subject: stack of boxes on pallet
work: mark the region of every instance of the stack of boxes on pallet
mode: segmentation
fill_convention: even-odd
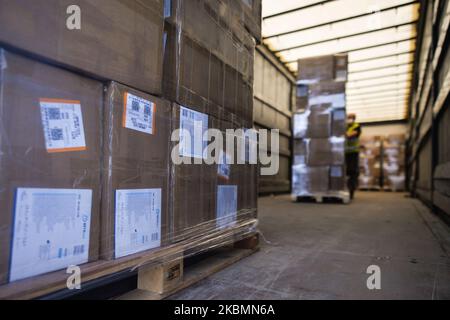
[[[359,166],[360,166],[359,187],[362,190],[379,190],[381,182],[381,164],[382,140],[381,136],[372,136],[370,137],[362,137],[360,140],[361,146]]]
[[[399,134],[386,136],[383,142],[383,161],[382,165],[383,173],[383,182],[385,190],[396,191],[405,191],[405,149],[406,139],[405,135]]]
[[[327,56],[299,60],[298,65],[297,98],[297,110],[293,116],[294,154],[292,177],[292,192],[295,197],[346,191],[345,155],[346,109],[346,103],[347,55],[332,55]]]
[[[381,136],[363,137],[361,140],[360,167],[359,188],[362,190],[378,190],[403,191],[405,188],[405,145],[406,139],[404,135],[400,134],[394,134],[386,136]]]
[[[255,40],[260,41],[261,1],[179,0],[73,0],[0,1],[0,234],[0,284],[28,278],[75,265],[102,260],[113,260],[167,246],[181,240],[196,239],[217,229],[230,228],[239,220],[256,218],[257,172],[255,165],[213,164],[177,165],[171,162],[172,151],[179,141],[178,153],[185,160],[204,159],[202,136],[208,127],[222,130],[252,127],[253,101],[252,95]],[[173,143],[172,131],[180,128],[192,133],[193,141],[186,142],[182,132]],[[70,26],[81,15],[81,28]]]

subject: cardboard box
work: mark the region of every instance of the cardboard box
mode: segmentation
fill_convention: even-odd
[[[0,125],[2,132],[0,136],[0,182],[2,189],[0,196],[0,283],[15,280],[65,268],[69,265],[93,261],[98,258],[99,244],[100,179],[103,88],[101,83],[81,77],[75,74],[27,59],[0,49],[0,91],[2,95],[0,102]],[[21,228],[21,222],[26,218],[29,222],[29,229]]]
[[[332,109],[330,109],[330,105],[313,105],[308,108],[305,112],[299,113],[294,113],[294,138],[327,138],[331,136],[331,131]]]
[[[106,95],[104,115],[105,126],[104,131],[103,170],[102,223],[101,256],[105,259],[118,258],[135,253],[160,247],[170,242],[169,232],[170,226],[169,198],[171,115],[171,103],[163,99],[152,96],[111,81],[108,86]]]
[[[114,80],[153,94],[161,94],[162,84],[163,32],[163,0],[36,0],[32,1],[22,0],[11,1],[7,0],[0,0],[0,42],[13,46],[67,67],[76,69],[104,80]],[[79,6],[81,13],[81,30],[70,30],[67,26],[68,15],[66,10],[73,5]]]
[[[260,43],[262,42],[261,24],[262,22],[262,0],[242,0],[238,1],[231,1],[231,3],[238,3],[236,8],[241,15],[242,22],[245,27],[256,40]]]
[[[315,193],[322,192],[327,192],[329,189],[329,177],[330,167],[326,166],[318,167],[312,167],[304,165],[295,165],[292,169],[293,174],[292,178],[292,184],[293,194],[300,196],[307,196]]]
[[[298,60],[298,71],[297,84],[308,84],[326,81],[338,81],[343,82],[347,81],[347,77],[348,59],[347,55],[326,55],[328,56],[323,56],[301,59]]]
[[[331,135],[335,137],[339,137],[344,136],[346,135],[347,125],[347,116],[345,108],[341,108],[337,109],[333,109],[332,114],[331,131]]]

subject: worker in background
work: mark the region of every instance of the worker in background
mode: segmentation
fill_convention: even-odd
[[[358,185],[359,171],[359,158],[360,146],[359,139],[361,135],[361,127],[356,121],[356,114],[349,114],[347,118],[347,129],[346,136],[347,140],[346,145],[346,162],[348,182],[348,188],[350,192],[350,198],[353,199],[355,191]]]

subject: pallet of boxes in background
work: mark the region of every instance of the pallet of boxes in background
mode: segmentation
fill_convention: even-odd
[[[350,201],[346,183],[345,154],[346,110],[346,97],[345,90],[346,84],[348,59],[346,55],[332,55],[328,56],[298,60],[299,70],[297,81],[297,110],[293,116],[294,155],[292,171],[292,197],[294,201],[310,198],[320,202],[327,198],[338,199],[345,203]]]
[[[80,266],[83,283],[101,279],[119,272],[138,270],[141,286],[160,295],[176,288],[160,287],[163,273],[151,271],[175,268],[173,279],[187,287],[194,279],[182,280],[184,269],[179,262],[189,257],[227,247],[240,247],[247,241],[252,242],[245,253],[234,251],[220,261],[223,267],[257,250],[257,167],[244,158],[243,165],[231,163],[225,150],[220,154],[224,161],[210,165],[204,163],[203,143],[198,143],[207,129],[247,129],[253,127],[253,61],[256,42],[260,41],[261,1],[178,0],[38,1],[0,1],[0,178],[0,299],[24,299],[40,297],[67,290],[67,266]],[[66,26],[66,10],[68,5],[78,5],[84,14],[80,31],[69,31]],[[199,164],[175,164],[172,160],[173,149],[185,160],[200,160]],[[171,135],[175,129],[182,129],[178,143],[172,142]],[[191,143],[186,143],[186,132],[190,133]],[[207,270],[220,270],[216,264]],[[156,277],[155,285],[147,282]]]

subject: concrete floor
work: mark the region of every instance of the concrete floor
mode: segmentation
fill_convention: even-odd
[[[450,299],[450,229],[433,215],[418,201],[396,193],[365,193],[357,193],[357,199],[352,205],[292,203],[289,196],[261,198],[259,202],[260,229],[265,239],[261,251],[175,295],[172,299],[443,299]],[[366,282],[369,275],[365,272],[370,264],[381,267],[381,290],[368,290]]]

